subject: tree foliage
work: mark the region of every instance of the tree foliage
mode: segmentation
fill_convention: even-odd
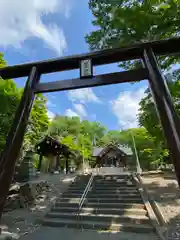
[[[134,137],[136,149],[139,157],[140,163],[144,168],[150,168],[154,164],[159,164],[164,161],[163,157],[167,155],[167,151],[162,154],[161,153],[162,150],[161,145],[158,145],[155,138],[149,134],[147,130],[144,127],[124,130],[120,131],[120,130],[107,131],[103,126],[96,122],[80,121],[80,119],[76,117],[69,118],[71,117],[56,116],[50,125],[49,129],[49,133],[51,136],[55,136],[63,143],[70,147],[71,150],[77,152],[82,156],[83,156],[85,161],[91,161],[92,152],[94,147],[103,147],[109,144],[119,145],[123,145],[128,147],[133,150],[134,160],[135,164],[135,151],[133,141],[133,137]],[[82,160],[78,154],[78,158],[72,157],[76,165],[79,165]],[[76,123],[76,126],[73,128],[70,126]],[[62,125],[65,127],[61,129]],[[60,129],[57,128],[60,127]]]
[[[168,154],[167,146],[163,132],[160,120],[157,113],[155,106],[154,101],[150,93],[150,91],[147,91],[147,95],[140,102],[140,107],[138,117],[140,125],[146,128],[149,134],[153,137],[155,142],[160,149],[161,147],[161,157],[167,156]],[[179,74],[179,70],[173,72],[173,75],[168,76],[171,81],[167,83],[169,84],[168,85],[176,111],[179,116],[180,116],[180,104],[179,106],[180,100],[180,83],[179,78],[180,78]]]
[[[16,109],[18,105],[21,95],[21,90],[17,88],[13,80],[9,80],[3,81],[5,80],[0,79],[0,103],[1,101],[0,108],[0,152],[3,149],[6,137],[10,129],[10,127],[12,123]]]
[[[89,7],[94,17],[92,23],[96,28],[90,33],[86,35],[86,40],[89,45],[91,50],[99,50],[107,48],[122,47],[127,47],[134,44],[172,38],[180,35],[180,0],[155,0],[149,1],[121,0],[117,1],[101,0],[89,0]],[[153,142],[147,142],[151,146],[151,150],[147,148],[144,144],[147,140],[140,141],[145,150],[138,150],[139,154],[143,156],[143,159],[147,158],[151,162],[155,161],[158,162],[162,162],[168,156],[168,152],[161,126],[149,89],[147,89],[147,95],[140,101],[140,111],[138,116],[140,124],[140,126],[146,129],[148,134],[148,138]],[[172,95],[172,99],[178,113],[180,113],[180,98],[179,93],[180,95],[179,81],[180,71],[177,70],[167,76],[171,80],[169,84],[169,88]],[[159,57],[159,62],[163,70],[169,71],[172,65],[179,62],[179,56],[169,56],[167,57]],[[141,63],[138,61],[128,61],[119,64],[125,69],[130,69],[139,67]],[[118,133],[110,132],[104,137],[102,141],[107,142],[109,137],[113,137],[113,141],[116,142],[119,137]],[[152,144],[157,145],[156,149],[153,148]],[[139,136],[143,136],[142,132]]]
[[[106,48],[121,47],[127,46],[138,43],[157,40],[165,39],[173,37],[179,36],[180,28],[180,0],[150,0],[142,0],[138,1],[134,0],[121,0],[117,1],[101,0],[89,0],[89,7],[95,19],[91,23],[98,29],[86,35],[86,40],[89,45],[91,50],[98,50]],[[162,58],[162,67],[167,68],[173,63],[177,62],[178,58],[172,57],[167,58]],[[125,68],[131,68],[135,66],[127,62],[120,65]]]
[[[96,144],[97,146],[100,140],[104,135],[106,131],[106,128],[100,125],[99,123],[95,122],[90,122],[86,120],[82,121],[81,122],[79,117],[72,117],[72,118],[65,116],[56,116],[52,121],[49,126],[48,134],[53,137],[57,138],[58,139],[63,143],[67,145],[72,151],[79,152],[79,153],[85,160],[89,160],[91,158],[93,149],[93,145],[96,140]],[[78,157],[77,161],[79,161],[79,154]]]
[[[49,119],[47,113],[46,104],[47,100],[45,98],[42,94],[38,94],[35,99],[32,109],[28,124],[26,132],[24,139],[24,144],[23,146],[25,150],[32,149],[33,149],[35,145],[38,142],[44,137],[48,130],[49,124]]]
[[[0,79],[0,103],[1,101],[0,108],[0,152],[2,152],[4,147],[5,141],[13,121],[16,110],[20,102],[23,90],[22,88],[18,88],[13,80],[6,80]],[[33,106],[31,114],[25,136],[24,141],[24,146],[23,144],[24,150],[26,150],[32,148],[35,144],[42,136],[47,130],[48,129],[49,121],[47,113],[46,104],[46,99],[42,96],[44,95],[38,94],[40,95],[37,95],[35,100]],[[3,54],[0,54],[0,67],[6,66],[6,62],[4,61]]]

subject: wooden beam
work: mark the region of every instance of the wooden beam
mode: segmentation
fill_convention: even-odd
[[[129,82],[133,82],[148,79],[148,75],[146,69],[141,69],[133,70],[121,72],[111,73],[112,74],[99,75],[89,79],[83,80],[85,79],[80,79],[62,80],[53,82],[43,83],[39,83],[36,85],[35,92],[38,93],[52,92],[59,91],[70,90],[83,88],[99,86],[107,85],[112,84],[122,83]]]
[[[174,39],[163,40],[144,43],[137,44],[135,45],[122,48],[106,49],[107,50],[98,51],[80,55],[76,55],[59,58],[43,61],[28,63],[14,66],[10,66],[0,69],[0,75],[3,79],[23,77],[28,76],[33,66],[36,66],[40,74],[44,74],[61,71],[77,69],[79,68],[80,61],[84,59],[92,59],[93,66],[106,64],[136,59],[140,59],[143,55],[143,51],[148,47],[151,47],[154,53],[159,56],[161,55],[178,54],[180,51],[180,38],[172,38]]]

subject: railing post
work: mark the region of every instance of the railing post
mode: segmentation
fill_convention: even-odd
[[[3,209],[12,179],[13,174],[16,161],[19,155],[27,125],[32,106],[35,96],[35,91],[34,93],[36,83],[38,82],[40,77],[37,71],[37,67],[33,67],[29,75],[20,103],[15,114],[15,119],[14,117],[13,123],[8,135],[3,153],[0,160],[0,187],[1,191],[0,198],[0,218],[2,215]]]
[[[147,68],[149,75],[149,82],[152,94],[153,95],[158,113],[167,142],[169,148],[172,155],[172,157],[179,186],[180,186],[180,123],[179,118],[175,110],[172,100],[170,92],[165,79],[162,74],[157,62],[157,60],[152,50],[152,49],[149,48],[144,50],[144,56],[143,60],[146,68]]]
[[[82,195],[78,204],[78,209],[76,217],[77,219],[77,227],[79,227],[79,223],[80,217],[79,217],[81,209],[82,208],[87,195],[91,186],[93,182],[94,177],[93,173],[91,173],[91,177],[90,177],[88,182]]]

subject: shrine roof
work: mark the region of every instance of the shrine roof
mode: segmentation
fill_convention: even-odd
[[[100,157],[110,151],[110,150],[115,152],[121,155],[132,155],[132,151],[131,148],[128,147],[124,145],[114,145],[111,144],[107,145],[105,147],[101,147],[95,148],[93,150],[93,156],[95,157],[100,156]]]
[[[49,154],[56,155],[57,155],[63,152],[64,153],[69,153],[70,151],[69,147],[61,143],[56,139],[49,136],[46,136],[43,140],[36,145],[35,148],[38,154],[40,154],[44,155],[44,156]]]

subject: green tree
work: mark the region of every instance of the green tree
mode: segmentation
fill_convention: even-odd
[[[42,94],[38,94],[35,99],[32,109],[26,133],[24,139],[24,149],[30,149],[34,148],[35,144],[41,140],[45,135],[47,132],[49,125],[49,121],[47,112],[46,105],[47,100],[45,98]]]
[[[91,22],[97,29],[86,36],[86,40],[89,45],[91,50],[97,50],[106,48],[121,47],[127,46],[138,43],[157,40],[165,39],[173,37],[179,36],[180,28],[180,0],[150,0],[141,1],[127,0],[112,1],[106,0],[89,0],[89,7],[95,19]],[[172,57],[167,58],[163,58],[162,67],[167,68],[173,63],[177,62],[178,58]],[[129,69],[135,66],[129,62],[126,62],[120,65],[128,69]]]
[[[135,151],[132,137],[134,137],[135,144],[137,151],[140,163],[143,168],[151,168],[153,164],[160,164],[162,160],[161,155],[161,150],[162,152],[161,145],[160,145],[156,143],[154,137],[151,136],[146,129],[142,127],[143,128],[135,128],[121,131],[120,136],[120,140],[121,144],[123,143],[128,146],[133,150],[135,157]]]
[[[107,145],[111,143],[117,145],[115,144],[120,144],[120,131],[114,130],[110,130],[112,131],[108,131],[107,134],[106,134],[101,138],[99,142],[101,146]],[[124,142],[123,143],[124,145]]]
[[[89,122],[88,120],[80,121],[80,118],[78,117],[72,117],[60,116],[56,116],[50,124],[48,132],[52,137],[58,137],[59,139],[69,135],[73,135],[75,139],[78,138],[79,135],[86,136],[88,135],[89,140],[93,143],[94,139],[96,139],[97,144],[98,142],[106,132],[106,128],[99,123],[97,122]]]
[[[149,89],[147,90],[147,94],[140,102],[140,107],[138,117],[140,125],[146,128],[149,134],[153,137],[155,142],[160,149],[161,147],[160,156],[161,160],[168,155],[168,152],[166,143],[162,128],[154,103],[153,99],[150,93]],[[168,78],[172,81],[168,82],[169,89],[171,93],[173,102],[177,113],[180,117],[180,104],[179,106],[180,98],[180,91],[179,70],[173,72],[173,75],[169,75]]]
[[[80,121],[80,117],[72,117],[60,116],[56,116],[52,121],[50,125],[49,124],[49,128],[48,132],[50,136],[55,137],[68,146],[73,151],[78,152],[77,156],[78,156],[75,161],[77,166],[81,162],[82,164],[82,156],[86,162],[87,161],[91,158],[93,149],[93,145],[96,141],[96,145],[98,146],[100,140],[104,135],[106,132],[106,128],[101,125],[97,122],[89,122],[88,120]]]
[[[90,122],[86,120],[85,120],[81,122],[81,129],[80,131],[82,135],[88,135],[89,140],[91,141],[92,145],[95,144],[98,146],[100,143],[99,144],[100,139],[104,136],[107,130],[106,129],[106,128],[99,123],[97,122]]]
[[[6,139],[7,136],[10,129],[11,125],[13,121],[14,115],[20,100],[21,94],[21,90],[19,89],[17,89],[16,85],[13,80],[4,80],[0,79],[0,103],[1,101],[0,108],[0,152],[3,150]]]
[[[107,48],[122,47],[127,47],[134,44],[157,40],[167,39],[179,36],[180,24],[180,0],[157,0],[147,1],[121,0],[117,1],[101,0],[89,0],[89,6],[94,16],[92,24],[97,28],[87,35],[86,38],[91,50],[98,50]],[[143,98],[140,104],[140,108],[139,119],[140,125],[146,128],[150,136],[157,145],[157,151],[152,152],[146,148],[146,153],[151,152],[151,153],[157,161],[163,161],[164,157],[168,155],[163,133],[154,105],[154,103],[148,88],[147,90],[147,96]],[[172,72],[177,81],[169,83],[169,86],[176,109],[179,114],[179,96],[179,80],[180,70]],[[169,56],[167,57],[159,57],[159,62],[163,70],[170,70],[173,64],[178,63],[180,57],[174,56]],[[140,66],[140,61],[127,61],[119,64],[125,69],[129,69]],[[117,141],[117,135],[113,135],[113,141]],[[109,136],[105,136],[103,141],[107,142]]]
[[[7,64],[4,58],[4,55],[1,51],[0,54],[0,68],[5,67]]]
[[[4,80],[0,78],[0,103],[1,101],[0,108],[0,152],[3,150],[6,139],[7,136],[13,121],[16,110],[20,102],[23,90],[22,88],[18,88],[13,80]],[[26,132],[23,145],[24,149],[28,149],[33,147],[37,141],[41,138],[46,131],[47,131],[49,122],[47,113],[46,104],[46,100],[42,94],[38,94],[34,102],[29,122]],[[2,53],[0,53],[0,67],[4,67],[6,64]]]
[[[74,117],[70,118],[65,116],[56,116],[50,124],[48,132],[53,137],[64,137],[68,135],[68,134],[77,135],[80,133],[80,118],[78,117]]]

